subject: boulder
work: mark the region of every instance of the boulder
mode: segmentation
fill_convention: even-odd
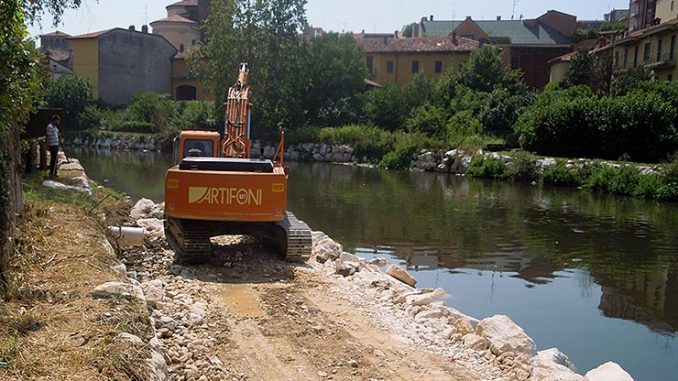
[[[46,180],[42,182],[43,186],[51,189],[58,190],[73,191],[83,193],[91,194],[91,189],[63,184],[63,183],[50,180]]]
[[[633,378],[617,364],[613,362],[608,362],[598,367],[587,372],[583,379],[586,381],[633,381]]]
[[[507,352],[512,352],[518,354],[525,354],[531,357],[537,354],[535,343],[524,331],[508,317],[504,315],[494,315],[496,316],[484,319],[479,323],[476,329],[476,333],[488,339],[491,344],[491,352],[497,355]]]
[[[165,238],[164,227],[164,221],[156,218],[145,218],[136,220],[136,224],[146,229],[146,237],[150,240],[155,240],[159,238]]]
[[[574,372],[572,363],[567,356],[555,348],[551,348],[551,349],[540,351],[533,361],[533,370],[529,381],[583,381],[584,377]]]
[[[139,300],[145,300],[142,288],[128,283],[116,282],[107,282],[96,287],[92,293],[92,297],[99,299],[118,298],[124,298],[128,299],[135,298]]]
[[[359,271],[360,264],[357,262],[348,261],[344,261],[342,262],[338,262],[336,266],[336,273],[345,277],[350,276],[354,274],[358,271]]]
[[[146,363],[148,367],[149,374],[148,375],[147,380],[152,381],[164,381],[168,379],[169,375],[167,363],[164,358],[161,354],[154,350],[151,353],[151,358],[147,359]]]
[[[142,339],[135,335],[128,333],[124,332],[117,335],[120,340],[129,342],[135,347],[143,347],[144,343]]]
[[[146,300],[155,306],[158,302],[162,302],[164,295],[161,282],[157,280],[145,282],[140,285],[144,293]]]
[[[323,233],[317,234],[313,237],[313,244],[312,253],[316,258],[317,261],[321,263],[337,259],[341,255],[343,251],[342,245],[336,242],[327,236]]]
[[[410,286],[414,287],[418,281],[413,277],[405,270],[398,266],[391,263],[386,269],[385,273],[402,282]]]
[[[470,348],[477,351],[484,350],[488,348],[489,344],[487,339],[478,335],[470,333],[463,336],[462,340],[465,345]]]
[[[143,218],[147,218],[152,211],[156,205],[153,201],[148,199],[142,198],[136,203],[130,212],[130,217],[136,220]]]

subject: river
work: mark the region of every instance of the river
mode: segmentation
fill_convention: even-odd
[[[487,181],[430,173],[402,172],[324,164],[290,163],[289,208],[315,230],[322,230],[344,245],[346,250],[365,257],[384,256],[391,262],[404,264],[417,279],[419,287],[443,287],[449,294],[447,304],[479,319],[497,314],[506,314],[523,327],[541,349],[556,347],[568,355],[582,373],[606,361],[616,361],[638,381],[672,381],[678,378],[678,205],[596,194],[574,190]],[[73,152],[81,161],[89,176],[98,182],[126,192],[134,199],[143,197],[162,202],[164,173],[171,159],[159,153],[144,153],[78,150]]]

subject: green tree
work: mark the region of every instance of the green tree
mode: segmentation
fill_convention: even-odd
[[[90,83],[87,79],[81,78],[75,75],[67,75],[52,81],[48,84],[46,94],[47,105],[50,107],[63,108],[68,123],[72,123],[77,120],[77,116],[92,102],[92,87]]]
[[[562,84],[564,88],[567,88],[579,85],[585,85],[592,86],[595,79],[595,60],[593,55],[591,55],[587,49],[582,48],[578,50],[571,60],[570,65],[566,73]]]
[[[614,76],[612,80],[610,93],[615,96],[622,96],[632,91],[644,83],[652,80],[652,72],[642,65],[620,73]]]
[[[250,66],[250,82],[253,88],[253,101],[256,107],[253,117],[254,133],[260,137],[275,137],[277,127],[293,127],[302,123],[304,115],[302,101],[299,96],[303,88],[303,81],[299,81],[302,46],[299,42],[299,34],[307,25],[304,8],[307,0],[234,0],[229,2],[211,1],[210,15],[205,24],[207,41],[201,45],[190,61],[192,69],[204,81],[214,85],[220,103],[225,100],[228,89],[236,80],[238,63],[247,62]]]
[[[355,41],[352,35],[348,34],[341,35],[334,33],[329,33],[322,36],[314,38],[308,43],[304,45],[302,65],[300,69],[303,82],[303,105],[309,122],[329,126],[350,122],[344,114],[351,113],[346,107],[355,107],[355,102],[350,100],[361,92],[364,86],[364,79],[367,74],[363,59],[363,50]],[[354,110],[354,115],[360,114]]]
[[[522,78],[522,74],[519,70],[509,69],[505,68],[502,62],[500,49],[489,45],[486,45],[472,53],[468,62],[462,65],[458,71],[451,74],[456,77],[458,83],[471,89],[484,92],[490,92],[497,86],[505,88],[509,93],[514,94],[523,93],[527,92],[527,88]]]

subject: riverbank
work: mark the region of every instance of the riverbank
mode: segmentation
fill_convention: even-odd
[[[422,150],[408,158],[406,169],[509,181],[540,183],[549,186],[570,187],[611,194],[678,202],[678,158],[669,163],[660,164],[646,164],[599,160],[540,157],[522,151],[510,152],[492,152],[457,148],[445,151],[437,150]],[[154,151],[168,148],[164,138],[153,135],[97,133],[68,135],[63,142],[69,146],[121,150]],[[348,144],[308,143],[287,145],[285,156],[286,160],[373,165],[375,160],[363,154]],[[265,158],[273,158],[277,145],[255,141],[252,148],[252,157],[257,157],[262,153]]]
[[[132,211],[133,221],[148,228],[150,232],[145,250],[131,249],[120,251],[118,258],[125,266],[114,266],[120,274],[126,274],[121,283],[141,286],[143,297],[138,294],[137,304],[146,305],[151,312],[148,321],[158,340],[155,346],[164,357],[170,379],[275,379],[285,375],[292,379],[498,379],[554,379],[556,371],[562,373],[561,379],[584,379],[560,364],[567,364],[564,356],[553,351],[536,353],[534,344],[521,329],[504,317],[495,317],[479,321],[443,305],[444,290],[415,289],[400,280],[411,281],[403,272],[393,268],[385,274],[382,260],[367,261],[344,252],[340,245],[321,233],[314,233],[314,257],[305,266],[296,266],[279,261],[270,253],[262,252],[255,243],[241,238],[229,241],[219,240],[214,242],[215,255],[207,266],[185,267],[174,264],[173,253],[166,247],[160,226],[161,206],[142,201]],[[116,304],[111,314],[126,310],[124,305]],[[94,288],[99,282],[88,282],[87,287]],[[87,263],[73,263],[87,270]],[[73,246],[62,251],[79,251]],[[140,335],[143,343],[149,336]],[[592,374],[588,379],[599,380]]]

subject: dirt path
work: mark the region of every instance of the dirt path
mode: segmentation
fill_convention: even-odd
[[[182,266],[174,263],[172,251],[161,247],[150,248],[144,255],[128,251],[125,262],[142,277],[155,278],[162,283],[164,297],[153,314],[160,339],[167,350],[171,380],[325,380],[476,380],[493,378],[475,374],[473,370],[458,363],[452,357],[433,352],[378,324],[370,315],[369,308],[349,301],[350,295],[339,291],[336,282],[342,278],[331,278],[307,264],[297,265],[289,264],[264,251],[254,242],[231,237],[222,245],[216,244],[210,263],[199,266]],[[196,320],[191,314],[203,307],[204,311]]]

